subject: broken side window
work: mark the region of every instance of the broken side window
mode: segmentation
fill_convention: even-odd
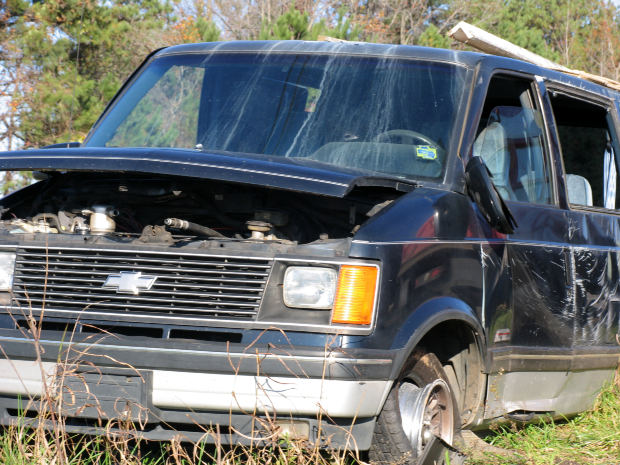
[[[620,202],[617,189],[617,140],[611,116],[605,105],[588,101],[582,97],[576,97],[560,91],[554,91],[549,94],[553,111],[565,169],[568,201],[571,205],[610,209],[616,209]]]

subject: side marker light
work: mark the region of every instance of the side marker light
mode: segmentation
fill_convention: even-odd
[[[340,269],[336,294],[335,301],[332,313],[332,323],[341,323],[348,324],[367,325],[371,323],[374,308],[378,271],[377,267],[371,266],[343,265]]]

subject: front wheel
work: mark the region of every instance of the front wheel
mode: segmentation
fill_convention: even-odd
[[[400,377],[393,387],[377,420],[369,457],[372,462],[417,464],[430,453],[441,454],[443,448],[437,438],[441,438],[443,442],[451,445],[460,424],[460,418],[454,397],[440,362],[434,354],[416,351],[409,359]]]

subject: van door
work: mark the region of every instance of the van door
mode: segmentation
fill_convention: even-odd
[[[574,333],[573,275],[568,272],[571,256],[568,244],[568,218],[565,210],[559,207],[553,181],[554,168],[551,163],[542,105],[535,79],[521,75],[495,74],[490,81],[472,153],[481,157],[491,172],[493,182],[518,223],[513,234],[505,236],[505,267],[510,268],[512,298],[507,308],[495,305],[502,300],[496,293],[506,290],[487,287],[485,298],[489,344],[492,360],[486,412],[487,418],[508,414],[529,416],[538,413],[558,411],[556,400],[569,370]],[[487,269],[488,274],[496,270]]]
[[[559,206],[566,212],[566,241],[568,245],[565,272],[567,284],[572,283],[570,296],[562,295],[566,298],[564,326],[559,334],[564,334],[572,327],[572,336],[566,336],[566,342],[570,344],[570,350],[558,351],[554,349],[549,354],[547,365],[555,360],[560,370],[569,369],[561,378],[551,373],[537,380],[542,387],[549,381],[555,385],[555,395],[546,402],[554,416],[569,415],[585,410],[591,406],[604,383],[612,378],[616,367],[619,350],[614,340],[618,329],[618,272],[619,216],[616,207],[618,203],[616,184],[618,169],[618,146],[615,128],[615,112],[609,100],[554,83],[549,87],[539,81],[557,172]]]
[[[617,364],[617,356],[609,352],[618,352],[617,338],[620,304],[618,268],[620,237],[620,199],[617,181],[620,165],[617,134],[615,122],[616,111],[611,101],[598,96],[579,93],[556,86],[548,94],[555,121],[555,128],[564,165],[564,178],[569,221],[569,241],[571,245],[575,283],[575,334],[574,341],[575,357],[572,369],[599,370],[609,369]]]

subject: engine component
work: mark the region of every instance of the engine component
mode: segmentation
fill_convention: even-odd
[[[251,239],[260,240],[277,240],[277,238],[272,234],[267,235],[265,234],[273,229],[273,225],[263,221],[251,220],[246,222],[246,226],[251,232]]]
[[[176,218],[166,218],[163,223],[170,228],[175,229],[186,231],[202,236],[211,237],[226,237],[219,232],[210,228],[194,223],[184,220]]]
[[[141,235],[137,241],[143,243],[174,244],[174,239],[171,233],[164,228],[166,227],[159,225],[147,225],[143,230]]]
[[[148,176],[133,176],[101,174],[66,173],[58,174],[23,193],[5,201],[0,228],[16,233],[41,232],[109,236],[125,239],[139,236],[146,225],[160,225],[174,234],[206,238],[224,238],[233,241],[276,241],[280,243],[308,243],[316,241],[323,232],[330,238],[350,237],[352,220],[361,225],[367,218],[366,213],[375,205],[386,200],[383,190],[374,198],[359,197],[354,193],[345,200],[294,192],[216,182],[206,183]],[[23,222],[21,226],[13,222],[18,219]],[[248,219],[258,223],[247,224]]]
[[[112,216],[118,216],[118,211],[108,206],[99,205],[95,205],[89,210],[83,210],[82,213],[86,215],[90,215],[89,224],[91,234],[100,235],[111,233],[116,230],[116,224]]]
[[[16,233],[20,232],[37,233],[57,233],[58,231],[56,228],[50,227],[49,223],[42,218],[37,221],[30,221],[18,219],[12,220],[6,223],[12,226],[20,229],[13,231],[11,231]]]
[[[88,225],[83,217],[76,216],[73,220],[70,229],[71,233],[86,234],[90,232],[90,226]]]
[[[41,213],[32,217],[32,223],[34,223],[45,229],[45,228],[52,227],[49,229],[56,229],[56,233],[60,228],[59,220],[57,215],[52,213]],[[44,232],[50,232],[49,230]]]

